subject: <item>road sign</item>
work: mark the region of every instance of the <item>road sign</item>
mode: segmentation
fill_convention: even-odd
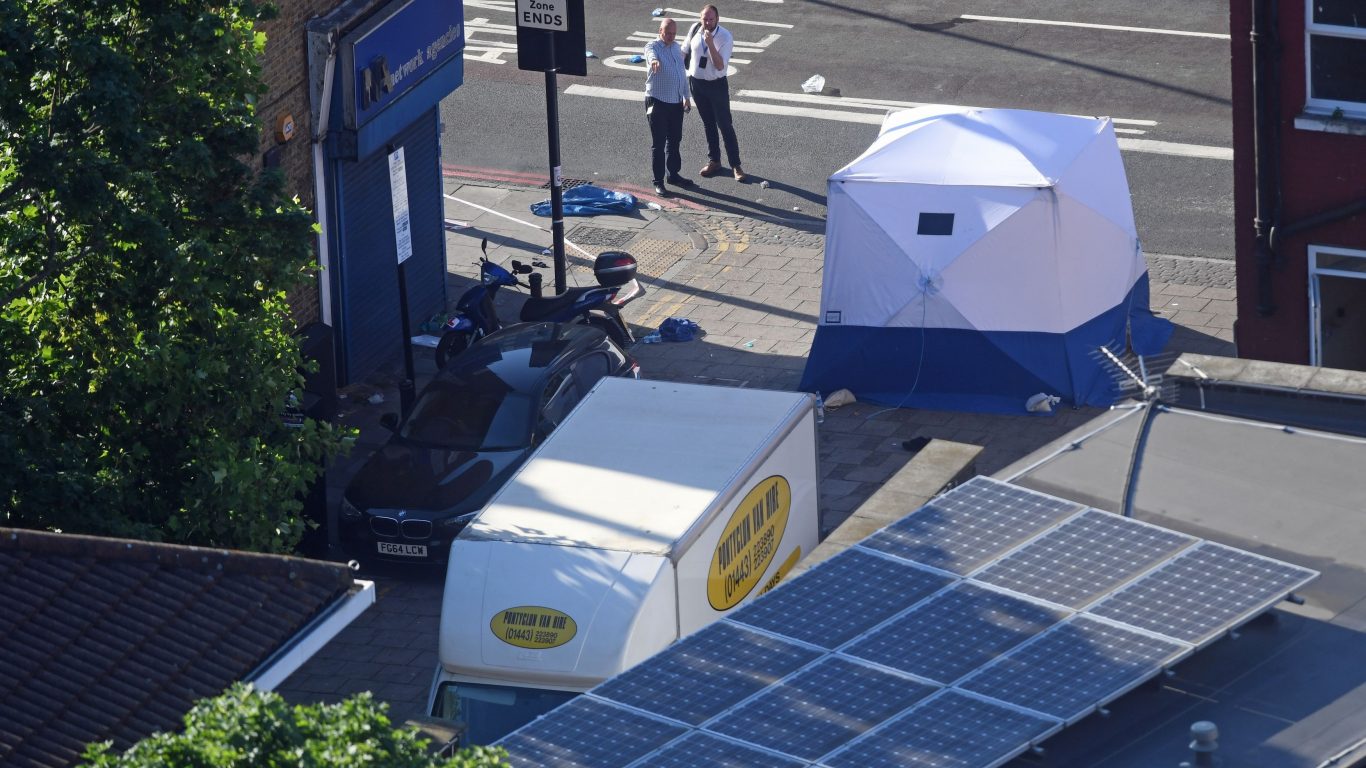
[[[567,31],[569,27],[568,0],[517,0],[516,5],[517,26],[559,31]]]
[[[516,0],[517,20],[516,28],[518,69],[545,72],[554,70],[561,75],[587,76],[584,0]],[[544,17],[538,24],[527,23],[527,18],[539,15],[543,18],[548,12],[551,17],[559,16],[559,26],[545,26]],[[548,6],[555,8],[550,12],[543,9]]]

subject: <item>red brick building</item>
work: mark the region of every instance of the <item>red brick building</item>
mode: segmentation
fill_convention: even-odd
[[[1360,0],[1230,0],[1238,316],[1235,339],[1241,357],[1360,370],[1366,370],[1366,5]]]
[[[262,122],[260,151],[264,165],[267,157],[285,172],[288,190],[311,210],[315,210],[315,181],[309,138],[312,133],[310,94],[308,82],[309,66],[306,47],[308,22],[331,11],[342,4],[342,0],[288,0],[277,4],[279,15],[259,27],[268,39],[262,62],[262,77],[269,89],[257,104],[257,113]],[[317,280],[289,295],[295,321],[300,327],[321,319]],[[287,140],[282,140],[286,121],[291,121],[292,131]]]

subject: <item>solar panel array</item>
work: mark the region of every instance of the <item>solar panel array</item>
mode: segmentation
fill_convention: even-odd
[[[843,552],[503,739],[513,765],[582,768],[706,765],[766,768],[995,768],[1096,710],[1260,613],[1317,576],[1317,572],[978,476]]]

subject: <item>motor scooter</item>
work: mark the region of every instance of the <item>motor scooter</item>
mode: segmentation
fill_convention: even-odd
[[[621,251],[607,251],[595,258],[594,273],[599,285],[566,289],[564,293],[551,296],[538,296],[537,281],[523,283],[516,275],[534,273],[534,268],[515,260],[511,261],[512,271],[488,260],[486,238],[481,241],[480,280],[459,298],[455,312],[444,325],[442,334],[435,351],[436,365],[441,368],[473,342],[505,326],[496,313],[495,300],[498,291],[504,287],[523,287],[533,292],[520,309],[519,320],[525,322],[579,322],[600,328],[618,345],[625,347],[635,342],[634,335],[619,313],[624,305],[646,293],[636,278],[637,264],[635,257]]]

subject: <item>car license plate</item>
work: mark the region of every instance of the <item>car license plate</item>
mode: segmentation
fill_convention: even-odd
[[[378,552],[382,554],[405,557],[427,557],[427,547],[424,545],[408,544],[398,544],[380,541],[382,542],[377,542]]]

